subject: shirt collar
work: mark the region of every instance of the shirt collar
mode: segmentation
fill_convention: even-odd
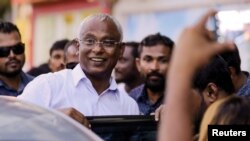
[[[153,103],[150,103],[146,90],[146,87],[144,86],[143,90],[141,94],[141,95],[138,96],[137,99],[139,101],[145,102],[149,104],[150,105],[158,105],[163,103],[164,94],[163,92],[163,95],[160,96],[156,102],[152,104]]]
[[[149,100],[146,89],[145,85],[143,85],[141,93],[142,94],[138,96],[137,99],[139,101],[147,102],[150,103]],[[163,103],[164,93],[163,91],[163,93],[154,104],[150,104],[153,105],[157,105],[159,102],[160,104]]]
[[[110,84],[109,89],[112,90],[117,90],[118,88],[118,86],[114,78],[111,76],[110,80]]]
[[[73,71],[72,76],[73,74],[73,81],[75,86],[77,86],[78,83],[83,79],[88,79],[84,72],[83,71],[79,63],[72,71]],[[111,90],[117,90],[118,88],[117,84],[114,78],[112,76],[110,79],[110,85],[108,89]]]
[[[136,98],[137,98],[137,100],[143,99],[147,99],[147,93],[146,89],[145,84],[141,84],[143,85],[140,85],[140,89],[139,93]]]
[[[72,71],[74,85],[77,86],[77,85],[80,81],[82,79],[86,79],[87,78],[82,69],[79,63]]]

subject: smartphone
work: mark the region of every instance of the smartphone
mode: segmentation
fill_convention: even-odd
[[[212,31],[214,39],[215,40],[222,43],[223,41],[224,43],[226,39],[223,35],[220,29],[220,19],[218,18],[218,14],[215,15],[209,18],[207,25],[207,29],[211,31]]]

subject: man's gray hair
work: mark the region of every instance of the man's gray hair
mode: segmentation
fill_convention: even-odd
[[[81,33],[81,29],[84,25],[84,24],[93,19],[97,19],[101,21],[109,21],[115,24],[118,31],[119,31],[120,35],[120,40],[121,42],[123,38],[123,34],[121,26],[119,22],[115,18],[108,14],[102,13],[98,13],[96,14],[95,14],[88,16],[81,22],[80,27],[78,31],[78,38],[80,37]]]

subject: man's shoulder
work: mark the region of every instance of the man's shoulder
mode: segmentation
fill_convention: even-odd
[[[34,76],[32,76],[22,71],[20,75],[21,75],[21,86],[20,84],[19,89],[22,88],[20,89],[24,89],[27,84],[31,82],[34,78]]]
[[[241,96],[250,97],[250,76],[248,76],[247,82],[243,85],[237,93],[237,95]]]
[[[52,72],[44,74],[42,74],[38,76],[34,79],[35,81],[46,80],[51,83],[57,82],[58,83],[65,81],[70,77],[73,76],[70,74],[72,74],[71,70],[65,69],[66,70],[62,70],[57,72],[52,73]]]
[[[25,88],[23,93],[34,93],[35,91],[44,92],[55,94],[58,94],[64,87],[66,88],[71,86],[68,85],[72,84],[73,85],[70,78],[70,71],[66,70],[61,70],[61,71],[53,73],[49,73],[40,75],[33,79]]]
[[[21,75],[25,81],[29,81],[28,82],[34,79],[35,77],[27,73],[23,72],[22,71]]]
[[[129,94],[132,98],[137,99],[143,92],[145,85],[143,84],[141,85],[140,85],[131,90]]]
[[[137,108],[138,108],[137,101],[136,103],[135,99],[128,94],[124,92],[122,92],[118,89],[117,93],[118,91],[120,98],[120,99],[125,107],[128,107],[129,104],[129,107],[134,107],[132,109],[136,107]]]
[[[40,74],[45,74],[51,72],[50,68],[49,68],[47,63],[45,63],[37,67],[35,67],[29,70],[27,73],[31,75],[36,77],[37,76],[42,75]]]

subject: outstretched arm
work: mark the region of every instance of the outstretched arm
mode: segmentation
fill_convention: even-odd
[[[214,15],[216,13],[214,11],[210,11],[199,20],[198,23],[191,27],[185,29],[177,42],[177,46],[173,53],[172,60],[170,64],[169,72],[167,80],[166,93],[167,97],[165,97],[165,106],[167,107],[167,111],[162,112],[162,114],[158,137],[158,141],[191,141],[193,137],[192,134],[192,130],[193,110],[194,96],[191,91],[191,86],[192,78],[196,70],[203,65],[205,65],[213,55],[227,49],[233,49],[233,45],[230,43],[219,43],[213,40],[210,32],[206,28],[206,23],[209,17]],[[166,108],[162,109],[166,111]]]

